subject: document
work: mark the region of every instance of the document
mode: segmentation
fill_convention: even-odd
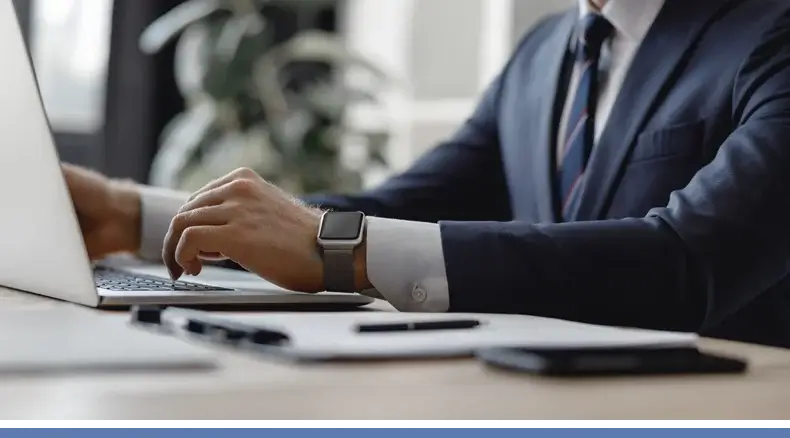
[[[62,306],[45,310],[0,310],[0,375],[15,374],[53,374],[83,372],[99,373],[104,372],[177,370],[210,370],[217,367],[211,349],[157,333],[151,333],[130,326],[125,313],[111,314],[100,314],[92,310]]]
[[[556,348],[611,347],[638,347],[659,348],[689,346],[698,341],[695,334],[666,332],[599,326],[531,316],[475,314],[421,314],[373,312],[369,313],[312,313],[224,314],[215,314],[211,317],[267,329],[285,334],[289,339],[288,347],[299,356],[364,358],[418,356],[446,356],[467,355],[480,348],[489,347]],[[392,331],[360,333],[359,326],[371,324],[407,323],[456,320],[478,320],[480,325],[470,328],[444,330]]]

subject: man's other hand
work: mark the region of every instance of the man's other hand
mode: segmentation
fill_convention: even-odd
[[[195,275],[200,274],[203,258],[227,257],[248,270],[286,289],[304,292],[318,292],[323,290],[323,265],[317,248],[316,239],[322,211],[305,206],[249,169],[239,169],[207,185],[192,195],[172,221],[164,242],[163,257],[172,277],[176,279],[185,273]]]
[[[140,246],[140,196],[135,184],[111,180],[102,175],[84,168],[63,164],[62,168],[78,218],[89,256],[93,261],[114,253],[138,251]]]

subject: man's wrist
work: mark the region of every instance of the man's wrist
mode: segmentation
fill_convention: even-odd
[[[367,243],[365,238],[363,241],[354,251],[355,288],[358,293],[368,289],[372,289],[373,287],[367,275]]]
[[[318,239],[317,248],[321,261],[321,290],[326,290],[352,292],[360,292],[373,288],[367,274],[367,247],[366,242],[367,228],[364,224],[364,216],[362,214],[361,239],[353,239],[353,243],[349,242],[349,246],[341,245],[329,249],[323,248],[322,224],[328,214],[332,212],[315,209],[318,222],[313,233],[313,239]],[[328,240],[333,240],[332,236],[328,236]],[[334,239],[342,242],[344,239]],[[352,220],[348,216],[347,220]]]

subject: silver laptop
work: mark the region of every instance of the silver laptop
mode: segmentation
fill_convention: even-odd
[[[0,145],[0,286],[94,307],[111,307],[141,304],[184,305],[235,305],[360,306],[373,302],[371,298],[355,294],[334,293],[306,294],[283,290],[261,280],[257,283],[249,282],[248,273],[227,270],[223,274],[225,286],[202,282],[173,282],[154,271],[143,273],[116,265],[94,267],[88,258],[75,212],[60,167],[60,162],[45,113],[32,66],[12,2],[0,0]],[[241,280],[232,281],[237,274]]]

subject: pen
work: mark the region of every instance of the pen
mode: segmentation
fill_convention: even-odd
[[[379,324],[361,324],[357,327],[357,331],[361,333],[401,332],[416,331],[449,330],[470,329],[479,326],[480,322],[476,320],[450,320],[446,321],[436,321],[414,322],[401,323]]]

